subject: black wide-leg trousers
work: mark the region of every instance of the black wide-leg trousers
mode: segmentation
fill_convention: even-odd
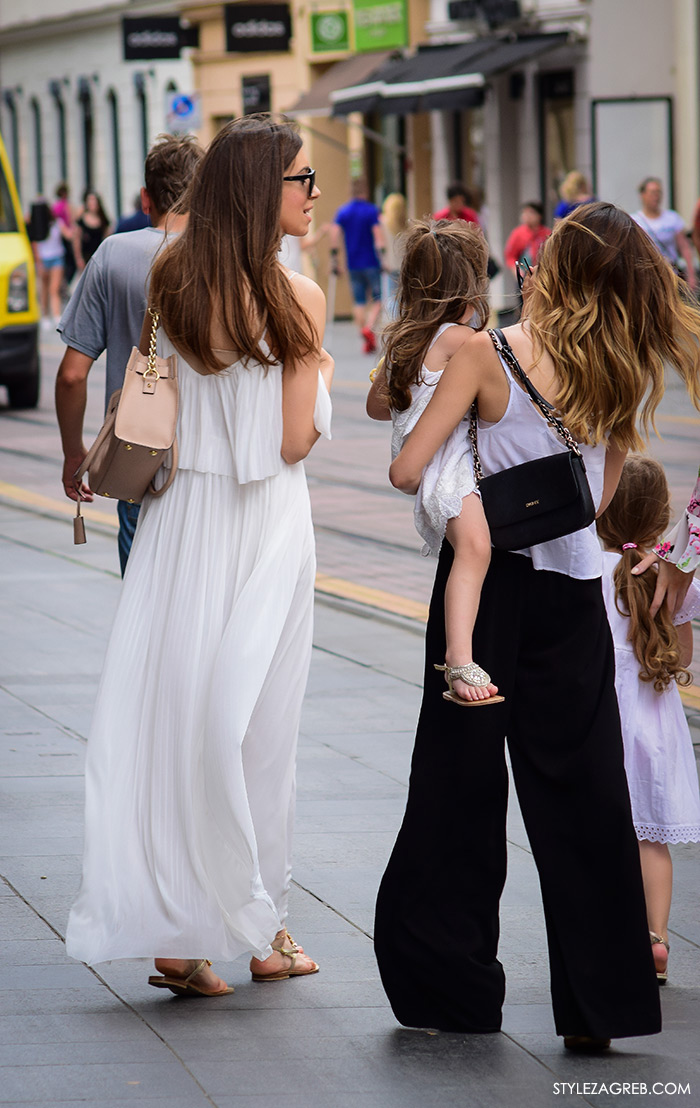
[[[555,572],[535,571],[528,557],[495,551],[484,586],[474,638],[474,659],[489,671],[507,701],[496,706],[464,708],[443,700],[444,676],[432,668],[445,655],[444,590],[453,555],[447,542],[440,557],[427,630],[424,696],[417,731],[406,814],[378,894],[374,944],[382,980],[396,1017],[402,1025],[468,1032],[498,1031],[505,992],[505,975],[498,959],[499,901],[506,875],[506,814],[508,787],[504,740],[507,736],[514,782],[541,883],[550,960],[551,988],[557,1033],[606,1038],[653,1034],[661,1028],[659,998],[647,926],[637,841],[632,824],[615,687],[613,647],[598,580],[580,581]],[[540,949],[546,937],[538,933],[526,937],[527,949]]]

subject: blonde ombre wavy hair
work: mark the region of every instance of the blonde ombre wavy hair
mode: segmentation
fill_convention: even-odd
[[[594,445],[608,436],[620,447],[636,450],[645,448],[637,423],[646,437],[654,423],[654,414],[664,391],[664,364],[669,364],[683,379],[695,406],[700,408],[700,310],[681,294],[679,279],[648,236],[627,213],[609,203],[596,202],[583,205],[558,224],[544,244],[527,303],[526,319],[531,331],[536,362],[546,350],[554,361],[561,387],[555,402],[563,421],[579,442]]]

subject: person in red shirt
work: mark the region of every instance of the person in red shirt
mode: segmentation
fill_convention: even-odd
[[[532,267],[536,264],[539,251],[542,244],[551,232],[550,228],[544,226],[543,219],[544,214],[542,205],[535,201],[529,201],[522,206],[520,214],[521,223],[511,233],[506,242],[504,253],[506,265],[514,269],[517,262],[524,258]]]
[[[460,219],[480,225],[477,213],[472,207],[468,206],[469,194],[465,186],[458,182],[449,186],[447,190],[447,197],[448,203],[447,207],[434,213],[434,219],[439,220],[443,219],[452,220]]]

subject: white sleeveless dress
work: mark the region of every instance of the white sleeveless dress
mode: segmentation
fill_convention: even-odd
[[[475,491],[471,445],[468,435],[469,419],[467,415],[439,448],[424,469],[414,503],[414,523],[425,544],[421,553],[438,555],[444,538],[448,520],[460,516],[464,497]],[[411,386],[412,402],[407,410],[400,412],[391,409],[393,426],[391,448],[394,460],[428,404],[443,371],[430,371],[423,364],[420,384]],[[430,345],[429,350],[443,333],[456,324],[448,323],[438,327]]]
[[[303,463],[288,465],[282,460],[282,370],[236,363],[220,375],[199,375],[178,355],[180,393],[179,468],[171,488],[161,497],[143,503],[108,649],[89,738],[86,771],[86,832],[82,883],[66,930],[68,954],[91,964],[117,958],[154,957],[233,959],[249,951],[264,959],[287,914],[298,724],[310,660],[315,557],[310,505]],[[330,398],[320,374],[315,419],[317,430],[330,438]],[[174,352],[166,336],[159,335],[159,354]]]

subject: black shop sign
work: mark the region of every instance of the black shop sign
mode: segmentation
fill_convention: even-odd
[[[262,112],[269,112],[271,108],[271,94],[269,74],[257,76],[242,76],[242,90],[243,114],[247,115]]]
[[[142,18],[122,18],[123,46],[123,54],[124,60],[176,59],[180,57],[181,37],[179,17],[160,17],[151,16]]]
[[[228,52],[260,53],[288,51],[292,34],[290,5],[286,4],[256,4],[239,3],[224,5],[226,39],[226,48]]]

